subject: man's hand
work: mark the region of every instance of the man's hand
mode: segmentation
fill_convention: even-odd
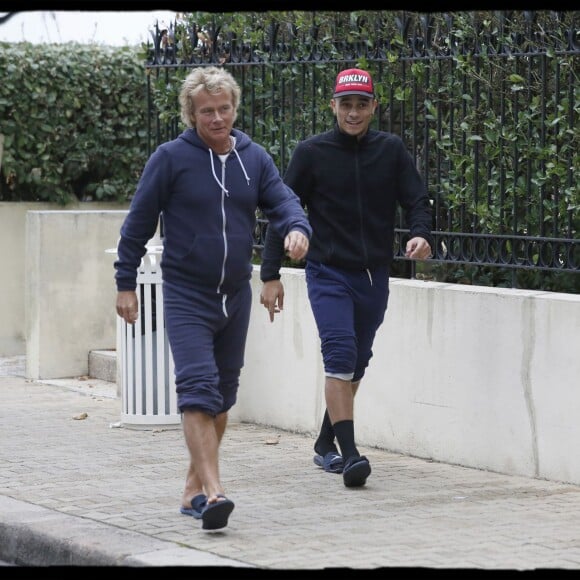
[[[407,242],[405,256],[410,259],[423,260],[430,258],[432,254],[431,248],[428,242],[424,238],[420,237],[414,237]]]
[[[138,318],[139,308],[137,296],[135,291],[120,291],[117,293],[116,308],[116,313],[129,324],[134,324]]]
[[[263,283],[262,289],[260,295],[260,301],[269,312],[270,321],[273,322],[275,313],[279,313],[283,308],[284,296],[284,291],[283,284],[278,280],[272,280]]]
[[[288,257],[294,260],[300,260],[304,258],[307,253],[309,246],[309,239],[301,231],[293,230],[288,233],[284,241],[284,248]]]

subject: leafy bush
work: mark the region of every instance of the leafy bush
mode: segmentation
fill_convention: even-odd
[[[147,115],[147,97],[142,56],[139,49],[128,47],[117,48],[73,43],[46,45],[0,43],[0,70],[4,71],[0,92],[0,137],[3,141],[0,178],[0,201],[50,201],[64,205],[75,200],[100,200],[125,202],[132,193],[146,159]]]
[[[0,67],[6,72],[0,90],[0,200],[49,200],[65,204],[73,198],[128,201],[148,155],[159,144],[177,136],[182,130],[177,99],[182,79],[193,66],[215,64],[226,66],[239,82],[244,93],[236,125],[269,151],[283,173],[296,144],[307,136],[327,129],[334,123],[329,105],[335,72],[348,65],[364,67],[374,75],[379,106],[373,127],[398,134],[404,139],[428,185],[434,208],[433,231],[441,237],[437,256],[427,264],[417,264],[417,274],[445,282],[580,292],[577,239],[580,226],[580,133],[576,130],[580,108],[577,19],[568,12],[470,12],[416,14],[403,11],[305,12],[184,13],[169,31],[157,31],[153,47],[110,49],[73,44],[42,46],[0,44]],[[444,244],[447,232],[473,237],[460,246]],[[408,275],[409,266],[398,254],[393,267]],[[481,258],[481,248],[490,243],[484,254],[491,262]],[[541,264],[548,264],[552,271],[541,271]]]

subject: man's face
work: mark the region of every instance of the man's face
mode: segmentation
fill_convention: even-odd
[[[372,98],[358,95],[348,95],[331,100],[331,106],[336,118],[340,130],[349,135],[360,138],[366,133],[377,105],[376,100]]]
[[[217,152],[221,152],[229,149],[230,138],[229,137],[231,131],[236,117],[236,113],[233,104],[232,96],[226,90],[216,94],[211,94],[203,90],[193,97],[195,124],[197,132],[200,137],[209,147]]]

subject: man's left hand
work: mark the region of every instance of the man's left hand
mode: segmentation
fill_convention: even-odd
[[[300,260],[304,258],[308,251],[309,245],[309,239],[301,231],[293,230],[288,233],[284,241],[284,248],[288,257],[294,260]]]
[[[424,260],[430,258],[432,254],[431,248],[428,242],[423,238],[419,236],[412,238],[407,242],[405,256],[408,258],[418,260]]]

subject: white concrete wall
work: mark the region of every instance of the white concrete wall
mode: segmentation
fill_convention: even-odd
[[[434,460],[507,473],[580,483],[580,415],[580,296],[573,295],[495,288],[475,287],[391,278],[389,306],[385,320],[376,337],[373,356],[356,398],[355,423],[358,443]],[[307,299],[304,274],[287,268],[281,273],[285,289],[285,307],[272,324],[259,301],[260,281],[254,274],[254,306],[238,403],[233,416],[239,420],[261,423],[315,435],[324,412],[323,377],[317,332]]]
[[[115,248],[126,211],[70,211],[31,211],[27,213],[25,270],[26,340],[26,376],[33,379],[46,379],[84,375],[88,374],[88,353],[95,349],[116,349],[116,327],[114,270],[113,265],[115,254],[106,253],[107,249]]]
[[[375,345],[375,359],[382,355],[386,360],[381,364],[372,364],[357,401],[357,432],[369,444],[440,461],[530,476],[580,482],[580,454],[576,460],[573,442],[580,443],[580,423],[577,419],[580,406],[580,297],[516,290],[480,288],[398,280],[392,283],[393,297],[386,320]],[[404,333],[400,344],[400,328],[415,329]]]
[[[27,211],[31,209],[48,209],[52,206],[47,203],[34,203],[0,202],[0,263],[2,286],[0,305],[0,356],[24,355],[26,348],[25,325],[25,298],[24,294],[25,282],[25,247],[26,239],[25,235]]]
[[[388,312],[374,344],[374,355],[356,400],[355,418],[358,443],[425,458],[499,472],[580,484],[580,299],[580,295],[456,285],[422,281],[392,279]],[[4,318],[19,303],[26,312],[25,340],[28,378],[61,378],[87,374],[90,350],[116,348],[116,327],[113,255],[104,251],[115,246],[125,210],[115,211],[29,211],[25,249],[20,261],[6,254],[3,262],[12,265],[7,275],[21,278],[26,283],[5,285],[1,306]],[[285,309],[272,323],[259,301],[260,284],[257,267],[253,275],[253,309],[238,401],[230,420],[261,423],[314,436],[324,412],[323,375],[317,332],[309,306],[303,270],[282,269],[282,280],[285,286]],[[1,339],[5,345],[14,335],[14,324],[7,329],[0,325]]]
[[[64,209],[53,203],[35,202],[0,202],[0,267],[2,284],[0,306],[0,356],[11,356],[26,354],[25,299],[26,218],[28,211],[41,211],[56,210],[60,211]],[[129,204],[121,204],[98,202],[81,202],[66,206],[66,210],[74,211],[105,210],[112,210],[127,209]],[[75,240],[67,240],[67,245],[75,244]]]

